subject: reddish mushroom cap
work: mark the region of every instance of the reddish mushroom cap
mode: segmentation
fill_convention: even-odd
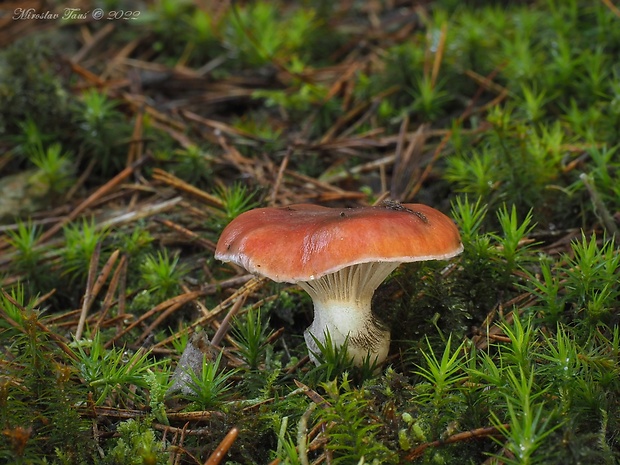
[[[459,233],[453,221],[437,210],[423,204],[389,204],[377,207],[343,208],[331,208],[307,204],[299,204],[285,207],[259,208],[241,214],[225,228],[218,242],[215,257],[226,262],[234,262],[249,271],[279,282],[309,281],[351,265],[369,262],[409,262],[450,258],[460,253],[462,249]]]

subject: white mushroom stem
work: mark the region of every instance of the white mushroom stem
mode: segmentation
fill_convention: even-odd
[[[312,297],[314,305],[314,320],[310,327],[305,331],[304,335],[312,360],[317,363],[313,353],[320,353],[315,338],[324,345],[328,331],[334,346],[341,347],[348,336],[348,354],[355,365],[361,366],[367,358],[372,362],[381,363],[387,356],[390,343],[390,332],[380,324],[371,312],[371,302],[375,290],[399,264],[398,262],[373,262],[354,265],[310,281],[297,283]]]

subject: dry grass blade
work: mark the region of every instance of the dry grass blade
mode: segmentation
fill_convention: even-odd
[[[52,237],[71,221],[78,217],[81,213],[98,200],[109,192],[134,173],[136,169],[137,169],[147,161],[151,157],[145,156],[123,170],[110,180],[98,189],[81,203],[68,215],[43,234],[39,239],[39,243],[43,243]]]
[[[69,60],[72,71],[90,83],[94,85],[99,88],[106,86],[106,81],[105,81],[89,70],[81,66],[77,63],[73,61]]]
[[[90,303],[92,306],[92,301],[94,300],[101,290],[108,278],[110,273],[120,254],[120,250],[115,250],[110,256],[107,261],[104,265],[101,272],[97,278],[92,289],[92,294],[90,297]]]
[[[193,243],[199,244],[201,246],[209,250],[214,251],[216,250],[216,244],[208,239],[201,237],[197,234],[192,231],[181,226],[169,220],[161,218],[154,218],[155,221],[177,232],[186,237]]]
[[[95,274],[97,271],[97,267],[101,251],[101,242],[99,242],[94,250],[90,260],[86,289],[82,302],[82,307],[75,335],[75,340],[80,340],[81,338],[85,323],[87,314],[96,295],[94,293]]]
[[[209,205],[218,208],[223,208],[224,206],[220,199],[197,188],[175,176],[159,168],[155,168],[153,171],[153,179],[166,184],[174,188],[187,193],[203,201]]]
[[[596,362],[616,342],[613,286],[605,287],[618,273],[614,241],[588,281],[604,285],[580,290],[580,247],[585,232],[594,234],[591,251],[619,229],[614,177],[620,168],[614,146],[615,127],[607,114],[614,96],[614,60],[607,42],[586,56],[572,53],[589,47],[588,37],[611,38],[620,10],[614,0],[593,1],[588,15],[575,15],[570,2],[531,1],[495,6],[488,2],[451,8],[440,2],[347,1],[317,9],[317,2],[147,1],[138,21],[50,20],[39,15],[62,13],[64,1],[8,0],[0,17],[2,70],[0,122],[11,136],[0,142],[0,186],[3,201],[14,193],[13,175],[32,172],[49,187],[40,203],[27,191],[0,214],[0,334],[18,337],[0,344],[0,404],[5,382],[10,389],[6,411],[11,425],[4,434],[5,443],[22,436],[28,443],[23,460],[46,461],[56,452],[86,463],[91,450],[105,455],[126,432],[118,426],[130,419],[141,421],[139,434],[154,432],[151,457],[156,461],[213,465],[278,457],[272,464],[294,462],[304,465],[396,461],[408,463],[445,455],[448,461],[515,460],[502,423],[488,423],[489,410],[517,428],[508,396],[494,395],[503,380],[482,371],[513,367],[519,334],[510,332],[521,314],[536,310],[526,353],[534,358],[532,396],[544,392],[570,414],[573,443],[611,462],[619,447],[607,429],[588,441],[588,426],[597,422],[612,431],[620,409],[604,401],[598,419],[580,415],[588,394],[557,399],[555,362],[566,359],[566,386],[579,395],[585,366],[608,378],[617,392],[612,363]],[[300,287],[259,280],[235,264],[221,264],[212,256],[224,223],[249,208],[308,202],[341,208],[376,205],[389,198],[398,202],[421,201],[455,217],[465,245],[465,258],[421,268],[403,267],[377,291],[377,317],[408,308],[387,359],[393,368],[382,374],[358,369],[326,386],[311,364],[302,334],[312,311]],[[199,381],[196,396],[164,396],[171,365],[158,361],[178,358],[184,340],[222,356]],[[474,364],[482,375],[462,382],[433,383],[437,400],[416,387],[420,372],[445,345],[445,336],[474,345],[471,353],[444,352],[459,374]],[[98,380],[69,360],[89,334],[99,334],[110,356],[91,357],[92,368],[107,376],[128,350],[136,353],[130,375],[150,377]],[[36,337],[51,370],[32,372],[23,343]],[[485,401],[470,419],[466,396],[452,396],[449,412],[442,408],[451,392],[481,394]],[[519,217],[532,205],[535,233],[519,240]],[[68,413],[74,413],[94,429],[87,439],[76,428],[62,429]],[[570,459],[571,448],[543,444],[539,452]],[[541,418],[554,427],[556,404],[541,401]],[[46,428],[28,428],[29,412],[44,412]],[[62,396],[30,395],[31,386],[54,390],[63,383]],[[514,203],[517,220],[494,214]],[[13,18],[16,9],[31,9],[35,18]],[[419,412],[414,424],[398,412]],[[148,453],[146,447],[126,453],[131,458]],[[221,382],[221,397],[206,391]],[[450,424],[440,436],[433,425]],[[430,399],[434,408],[415,408]],[[417,351],[423,338],[430,349]],[[481,198],[475,205],[465,192]],[[87,1],[75,7],[84,14]]]
[[[601,0],[609,9],[611,11],[617,16],[620,17],[620,9],[611,2],[611,0]]]
[[[208,290],[204,289],[185,293],[167,300],[161,303],[138,318],[131,324],[122,331],[118,333],[115,337],[110,339],[105,345],[106,348],[111,347],[118,339],[132,330],[154,315],[165,311],[167,314],[178,309],[183,305],[205,294]],[[139,341],[143,341],[154,327],[152,324],[142,334],[138,339]]]
[[[124,283],[126,279],[127,263],[127,256],[122,255],[118,265],[111,279],[108,289],[104,298],[102,308],[100,312],[100,315],[93,329],[96,330],[100,328],[107,314],[113,303],[115,294],[119,289],[119,303],[120,301],[120,292],[124,293],[125,287]],[[122,279],[123,285],[119,287],[119,283]],[[125,312],[121,312],[119,307],[119,314],[121,315]]]
[[[452,135],[451,131],[446,134],[434,151],[431,159],[420,176],[417,181],[410,190],[408,197],[404,200],[409,201],[422,189],[423,184],[430,174],[433,168],[435,163],[440,157],[444,148],[445,148],[449,141]]]
[[[174,197],[174,198],[157,203],[149,203],[138,207],[133,211],[126,212],[102,222],[98,223],[98,229],[103,229],[111,227],[117,227],[120,225],[132,222],[166,212],[182,202],[182,197]]]
[[[204,465],[219,465],[226,454],[232,446],[237,438],[239,431],[237,427],[233,427],[227,434],[224,438],[220,443],[216,449],[204,463]]]
[[[232,318],[236,315],[245,302],[248,294],[242,294],[235,302],[231,308],[222,321],[218,329],[212,338],[211,343],[214,346],[218,346],[221,342],[228,330],[230,326],[230,322]]]
[[[335,192],[341,194],[347,192],[340,188],[319,180],[302,174],[294,171],[289,170],[285,170],[285,174],[290,177],[303,182],[307,183],[312,186],[323,190],[329,192]]]
[[[214,410],[210,410],[206,411],[179,412],[171,412],[167,413],[168,419],[172,421],[182,421],[203,422],[207,422],[211,420],[215,417],[218,418],[225,418],[226,415],[222,412]]]
[[[215,307],[204,316],[199,319],[192,324],[192,328],[196,326],[206,324],[218,315],[225,309],[240,297],[256,291],[267,281],[265,278],[253,277],[238,289],[229,297],[227,298]]]
[[[143,130],[144,111],[142,110],[137,113],[132,136],[130,142],[129,149],[126,162],[129,167],[132,164],[138,159],[143,156],[144,149]]]
[[[484,350],[489,346],[490,340],[499,340],[502,336],[503,330],[494,319],[501,315],[503,323],[511,323],[514,317],[513,312],[516,311],[520,314],[524,312],[530,306],[536,302],[530,293],[523,293],[506,302],[502,302],[498,306],[493,308],[489,313],[481,326],[485,328],[485,332],[481,334],[477,334],[472,338],[472,342],[475,347],[480,350]],[[503,315],[503,308],[514,308],[516,309]]]
[[[297,387],[303,390],[304,394],[310,398],[314,403],[323,408],[327,408],[332,405],[324,398],[314,390],[309,387],[303,383],[302,383],[296,379],[294,381]]]
[[[206,295],[214,292],[218,289],[225,289],[242,285],[242,287],[230,297],[205,315],[191,324],[187,331],[191,334],[195,327],[206,324],[216,316],[242,293],[248,283],[255,283],[251,286],[255,286],[257,279],[251,275],[246,275],[209,285],[200,290],[186,293],[163,302],[151,310],[142,315],[128,327],[115,336],[106,346],[111,345],[117,340],[147,319],[169,307],[185,304],[203,295]],[[163,347],[180,337],[182,333],[176,333],[157,343],[154,347]]]
[[[143,344],[148,337],[153,334],[153,333],[158,326],[175,312],[177,311],[192,299],[187,300],[182,298],[180,301],[176,302],[160,313],[156,319],[149,325],[146,328],[139,337],[135,341],[136,344]]]
[[[436,84],[445,48],[445,44],[447,35],[447,31],[448,25],[446,21],[442,25],[438,43],[436,47],[436,52],[431,74],[431,86],[434,88]]]
[[[34,308],[38,308],[47,300],[56,293],[56,289],[53,289],[43,295],[38,296],[34,304],[33,305]]]
[[[209,128],[214,133],[219,132],[246,139],[256,141],[261,139],[254,134],[238,128],[233,127],[222,122],[202,117],[199,115],[193,112],[185,110],[181,114],[189,120],[196,122]]]
[[[417,181],[412,188],[407,199],[405,200],[412,200],[422,188],[423,184],[430,174],[436,162],[440,157],[444,149],[452,136],[452,130],[448,130],[445,134],[433,153],[432,157]],[[457,119],[457,122],[461,122],[473,112],[474,104],[479,98],[482,93],[482,88],[479,88],[476,92],[468,106]],[[501,88],[500,94],[494,99],[483,107],[484,110],[492,107],[498,105],[501,101],[507,97],[508,93],[507,89]],[[500,68],[496,68],[487,78],[483,78],[484,85],[487,86],[492,84],[491,78],[499,72]]]
[[[498,427],[484,427],[455,434],[445,439],[422,444],[414,449],[405,459],[406,460],[410,461],[420,457],[427,448],[432,447],[437,447],[473,439],[489,437],[501,436],[501,433]],[[510,424],[504,424],[503,428],[509,428]]]
[[[276,204],[278,193],[282,180],[284,173],[288,165],[292,151],[292,148],[289,147],[280,165],[270,198],[270,205],[272,206]]]
[[[99,45],[115,30],[115,26],[113,22],[108,22],[92,36],[89,39],[83,46],[71,59],[72,62],[77,63],[81,62],[91,51]]]
[[[419,178],[419,174],[422,156],[427,137],[427,125],[421,124],[409,140],[409,144],[404,149],[405,139],[405,135],[407,130],[408,118],[406,118],[401,126],[399,142],[394,163],[390,190],[391,198],[397,201],[404,201],[411,198],[410,192]]]
[[[31,34],[55,27],[54,21],[40,21],[24,20],[24,18],[20,18],[22,12],[43,10],[46,4],[45,0],[21,0],[12,2],[2,2],[2,15],[0,15],[0,48],[4,48],[12,43],[25,36]]]

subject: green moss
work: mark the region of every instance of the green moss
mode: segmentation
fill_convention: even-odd
[[[82,92],[83,80],[65,88],[64,67],[37,32],[0,53],[0,167],[12,176],[0,180],[5,207],[0,235],[2,290],[0,297],[0,461],[55,464],[205,462],[233,425],[240,433],[225,460],[231,463],[265,463],[278,457],[285,463],[388,463],[453,464],[486,462],[492,456],[504,463],[616,463],[620,458],[620,352],[617,225],[619,201],[620,35],[617,16],[605,2],[542,0],[506,3],[444,0],[412,9],[359,1],[346,10],[331,2],[199,3],[166,1],[152,3],[136,21],[121,23],[79,64],[107,79],[106,85]],[[272,282],[235,295],[245,279],[239,270],[213,259],[212,246],[227,223],[247,209],[272,203],[311,202],[348,206],[382,198],[397,170],[406,170],[419,189],[413,199],[451,212],[461,232],[464,252],[454,260],[402,265],[376,292],[372,309],[392,330],[391,354],[383,367],[351,368],[343,353],[326,344],[317,367],[302,363],[307,353],[302,334],[312,318],[312,301],[297,288]],[[215,357],[201,362],[188,396],[166,398],[171,368],[194,329],[212,337],[228,312],[238,312]],[[151,159],[64,226],[63,232],[46,239],[46,232],[131,162],[138,144]],[[70,341],[87,292],[91,259],[101,249],[95,277],[115,249],[120,255],[88,309],[84,334],[93,338]],[[133,221],[123,216],[177,196],[184,198],[168,210]],[[74,48],[85,44],[75,25],[60,28]],[[210,195],[192,194],[166,177],[165,170]],[[79,25],[94,36],[103,22]],[[100,224],[112,217],[128,221],[104,228]],[[424,142],[411,137],[425,123]],[[181,306],[167,305],[189,296],[198,295]],[[72,190],[87,168],[92,171]]]
[[[0,55],[0,134],[4,137],[17,133],[19,124],[29,119],[33,120],[39,128],[45,128],[46,134],[57,137],[63,134],[67,124],[71,119],[70,103],[72,99],[61,81],[58,73],[57,62],[50,47],[36,37],[23,39],[14,43]]]

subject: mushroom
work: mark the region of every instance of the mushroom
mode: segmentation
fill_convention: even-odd
[[[375,290],[400,263],[407,262],[448,259],[462,252],[463,248],[458,231],[453,221],[442,213],[426,205],[389,202],[382,206],[353,208],[331,208],[307,204],[255,209],[241,214],[226,226],[217,244],[215,258],[239,265],[250,272],[278,282],[296,283],[311,296],[314,306],[314,320],[304,334],[311,358],[316,363],[314,355],[319,350],[316,341],[325,344],[327,332],[336,348],[342,346],[348,337],[348,354],[355,365],[361,366],[366,359],[377,364],[385,361],[390,343],[390,332],[371,312],[371,301]]]

